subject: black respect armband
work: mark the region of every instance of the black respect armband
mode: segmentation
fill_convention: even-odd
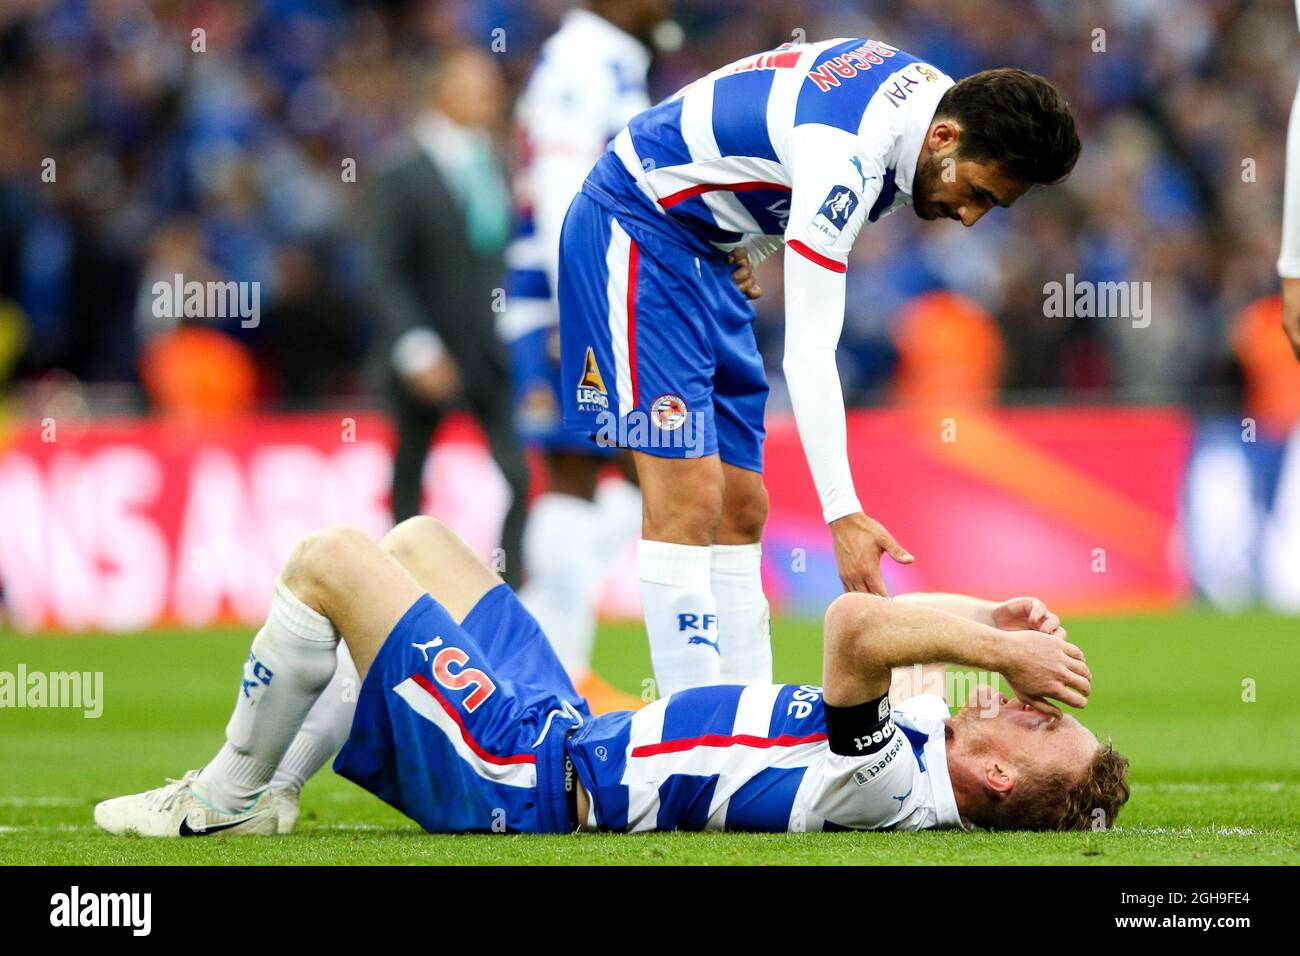
[[[836,754],[847,756],[859,756],[872,754],[882,749],[891,739],[895,731],[888,695],[855,706],[839,707],[824,704],[829,749]]]

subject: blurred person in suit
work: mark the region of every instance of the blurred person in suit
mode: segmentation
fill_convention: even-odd
[[[395,523],[420,513],[423,465],[434,431],[452,407],[463,406],[480,424],[512,494],[501,537],[505,566],[496,569],[515,587],[519,581],[528,474],[525,455],[514,434],[505,349],[496,332],[496,311],[502,298],[505,246],[510,234],[510,198],[495,140],[507,117],[506,90],[497,66],[488,54],[468,45],[448,49],[437,58],[427,78],[425,105],[402,144],[375,173],[363,207],[363,231],[371,262],[371,297],[381,318],[380,350],[387,369],[389,405],[399,434],[391,494]]]

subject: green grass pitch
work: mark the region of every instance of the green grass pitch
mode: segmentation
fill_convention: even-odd
[[[0,863],[69,864],[932,864],[1300,863],[1300,627],[1296,620],[1256,612],[1232,616],[1195,610],[1176,614],[1069,620],[1071,637],[1086,650],[1095,680],[1093,701],[1082,717],[1132,759],[1133,798],[1112,832],[1069,834],[916,833],[575,835],[557,836],[430,836],[370,795],[325,769],[304,790],[302,820],[290,837],[155,840],[114,838],[94,830],[90,810],[98,799],[153,787],[204,762],[219,744],[250,634],[231,630],[161,633],[132,637],[20,637],[0,634],[0,671],[103,671],[105,705],[100,719],[85,719],[79,711],[0,708]],[[639,627],[612,624],[601,629],[596,665],[613,683],[634,691],[650,669]],[[775,624],[777,674],[786,681],[820,682],[818,622],[787,620]]]

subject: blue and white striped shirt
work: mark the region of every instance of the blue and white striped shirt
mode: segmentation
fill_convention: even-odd
[[[857,38],[785,46],[731,63],[693,82],[672,97],[633,118],[588,176],[582,190],[596,201],[703,254],[744,246],[755,262],[784,243],[797,254],[785,256],[786,340],[784,368],[795,415],[826,522],[861,511],[849,468],[843,400],[834,357],[843,322],[847,258],[862,225],[910,202],[917,163],[938,103],[954,82],[934,67],[881,41]]]
[[[915,164],[938,101],[953,82],[935,68],[887,44],[867,39],[836,39],[809,44],[792,44],[729,64],[692,83],[667,100],[636,116],[614,140],[613,153],[645,197],[674,221],[725,247],[753,235],[783,236],[842,264],[863,221],[874,221],[909,201]],[[610,190],[610,184],[598,169],[597,183]]]
[[[842,829],[905,830],[963,826],[948,775],[945,724],[949,712],[941,698],[931,695],[914,696],[891,710],[893,723],[881,748],[861,756],[843,756],[829,750],[821,689],[810,685],[716,686],[681,691],[635,712],[603,715],[587,721],[568,741],[568,749],[591,800],[587,827],[622,831],[679,830],[817,831]]]

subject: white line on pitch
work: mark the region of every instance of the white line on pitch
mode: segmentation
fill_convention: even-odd
[[[58,826],[0,826],[0,834],[7,833],[35,833],[39,832],[56,833],[92,832],[98,828],[92,826],[80,825],[60,825]]]
[[[62,796],[0,796],[0,807],[44,807],[67,806],[88,806],[92,801],[84,799]]]

